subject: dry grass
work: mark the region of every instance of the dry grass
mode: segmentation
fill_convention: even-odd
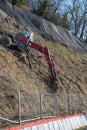
[[[7,96],[10,95],[16,94],[19,91],[23,92],[27,94],[29,93],[33,93],[42,92],[40,93],[47,92],[54,92],[52,88],[50,88],[49,77],[50,74],[48,70],[49,68],[46,62],[44,55],[32,49],[32,58],[31,60],[33,69],[31,70],[29,67],[28,62],[26,58],[26,54],[24,52],[18,53],[13,50],[12,51],[0,46],[0,95],[2,95],[6,97],[4,99],[0,99],[0,116],[8,117],[11,110],[12,112],[17,109],[17,105],[16,103],[12,103],[10,107],[10,105],[6,105],[8,104],[8,100]],[[57,90],[57,93],[66,93],[67,91],[67,86],[70,85],[71,87],[71,92],[76,94],[79,92],[87,94],[87,55],[82,55],[70,49],[65,47],[58,43],[54,43],[50,41],[47,41],[40,36],[36,34],[35,35],[35,42],[37,42],[43,46],[48,46],[52,58],[56,65],[58,81],[59,82]],[[1,35],[6,34],[8,29],[11,28],[12,32],[17,32],[15,31],[19,29],[12,25],[15,25],[13,21],[11,26],[12,27],[7,26],[10,24],[5,21],[6,23],[0,28],[0,36],[3,36]],[[13,97],[15,102],[17,100],[16,97]],[[16,27],[18,27],[17,25],[16,23]],[[3,106],[3,102],[5,103]],[[5,29],[4,26],[4,25],[5,25]],[[47,103],[46,106],[47,108]],[[1,20],[0,22],[1,24]],[[14,31],[13,29],[14,27]]]

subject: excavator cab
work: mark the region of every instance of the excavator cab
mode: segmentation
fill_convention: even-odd
[[[34,40],[34,33],[32,31],[25,28],[19,33],[22,35],[26,38],[33,42]]]

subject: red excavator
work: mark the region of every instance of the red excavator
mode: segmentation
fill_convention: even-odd
[[[34,40],[34,36],[33,32],[32,32],[29,30],[25,28],[20,32],[18,32],[18,33],[14,35],[10,34],[7,35],[2,37],[0,40],[1,45],[5,46],[6,47],[15,46],[21,48],[26,51],[29,63],[30,68],[32,68],[30,60],[31,54],[31,48],[32,48],[44,54],[48,65],[49,66],[50,74],[51,72],[50,81],[51,83],[53,88],[56,89],[57,89],[57,74],[56,70],[55,65],[50,56],[49,50],[47,46],[46,47],[42,47],[40,44],[33,42]]]

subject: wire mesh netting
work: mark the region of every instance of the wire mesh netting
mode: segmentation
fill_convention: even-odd
[[[39,93],[34,93],[29,94],[23,93],[13,93],[6,95],[0,94],[0,120],[1,118],[5,118],[7,119],[19,121],[20,120],[31,120],[37,118],[43,118],[51,116],[64,116],[70,114],[83,113],[87,112],[87,95],[85,94],[79,94],[81,93],[75,94],[70,94],[72,93],[64,94],[46,93],[41,94]]]

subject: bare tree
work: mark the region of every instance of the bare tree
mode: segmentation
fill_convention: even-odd
[[[78,0],[80,1],[76,0],[72,0],[71,6],[70,4],[69,7],[68,13],[69,15],[68,14],[69,18],[70,26],[70,30],[73,30],[71,31],[75,34],[73,35],[80,37],[78,38],[83,38],[83,36],[84,32],[83,34],[87,21],[87,0]]]
[[[87,0],[83,0],[83,4],[82,13],[82,24],[81,28],[80,37],[81,39],[83,37],[85,28],[87,24]]]
[[[61,10],[62,2],[63,4],[64,0],[51,0],[51,11],[55,13],[59,12]]]

